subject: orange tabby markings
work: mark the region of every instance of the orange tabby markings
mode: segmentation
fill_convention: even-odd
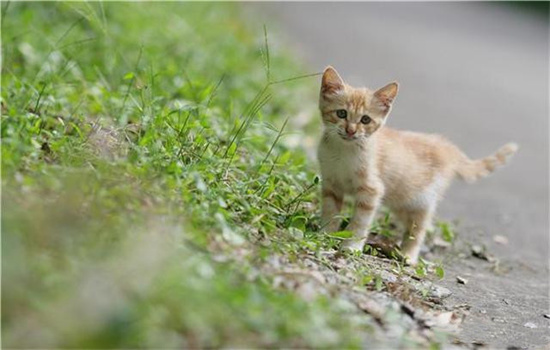
[[[335,192],[327,188],[324,188],[322,193],[324,197],[330,197],[336,200],[339,200],[340,198]]]
[[[356,190],[357,193],[364,192],[372,196],[376,195],[377,193],[376,189],[367,185],[359,185]]]
[[[375,209],[375,207],[369,203],[367,202],[361,201],[357,201],[356,206],[357,209],[360,209],[366,211],[371,211]]]
[[[438,203],[447,187],[456,176],[470,182],[488,175],[499,166],[504,165],[519,147],[512,143],[504,146],[493,155],[479,160],[471,160],[456,146],[441,136],[394,130],[384,126],[400,87],[394,81],[375,91],[364,88],[355,88],[346,84],[332,67],[328,67],[323,74],[319,103],[324,129],[318,151],[318,157],[321,168],[323,192],[322,224],[326,231],[339,229],[339,220],[335,217],[340,212],[343,195],[355,196],[355,212],[347,229],[354,232],[354,237],[342,243],[345,249],[362,250],[370,229],[375,212],[380,203],[386,204],[397,216],[407,229],[401,244],[402,251],[411,263],[416,263],[426,230],[430,225]],[[346,110],[343,118],[337,116],[337,110]]]

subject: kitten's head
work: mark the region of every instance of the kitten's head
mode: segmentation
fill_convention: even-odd
[[[346,85],[335,69],[329,66],[325,69],[322,80],[319,104],[324,124],[327,132],[339,137],[349,142],[363,139],[370,136],[375,133],[378,129],[384,125],[398,91],[398,85],[395,81],[375,91],[372,91],[365,88],[356,88]]]

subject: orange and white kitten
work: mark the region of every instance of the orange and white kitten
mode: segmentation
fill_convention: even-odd
[[[398,92],[398,84],[393,82],[375,91],[364,88],[355,88],[345,84],[334,68],[328,66],[323,73],[319,104],[325,130],[317,152],[322,175],[322,226],[328,232],[338,230],[341,221],[335,216],[341,211],[344,195],[352,195],[355,200],[355,210],[347,229],[354,233],[353,237],[344,241],[342,248],[354,251],[362,251],[376,211],[382,203],[388,206],[406,228],[400,250],[412,265],[418,261],[420,248],[439,201],[452,179],[456,176],[470,182],[489,175],[498,166],[505,164],[507,160],[519,147],[511,142],[499,149],[494,155],[478,160],[471,160],[457,147],[441,136],[394,130],[384,126]]]

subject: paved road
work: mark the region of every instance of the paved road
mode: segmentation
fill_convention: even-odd
[[[517,141],[521,148],[509,167],[474,185],[455,183],[439,210],[439,216],[449,219],[460,218],[460,243],[482,242],[512,270],[502,276],[491,272],[488,263],[472,258],[446,264],[447,277],[444,282],[454,293],[449,303],[467,302],[473,307],[460,336],[464,342],[480,341],[501,347],[550,344],[550,320],[543,317],[543,313],[549,313],[549,201],[548,197],[549,141],[548,107],[549,89],[549,26],[548,17],[522,12],[515,8],[495,3],[272,3],[260,5],[260,11],[276,18],[289,43],[310,62],[314,70],[320,71],[328,64],[335,66],[350,83],[379,87],[392,80],[398,80],[402,85],[389,125],[398,128],[440,133],[450,138],[472,157],[486,156],[508,141]],[[457,285],[454,277],[458,274],[468,276],[469,282],[465,287]],[[492,237],[497,234],[508,237],[509,245],[495,244]],[[524,327],[525,322],[533,322],[538,328]]]

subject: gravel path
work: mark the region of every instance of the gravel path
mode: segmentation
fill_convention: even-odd
[[[319,72],[330,63],[351,83],[379,87],[392,80],[400,81],[401,89],[389,124],[397,128],[440,133],[451,139],[473,158],[486,156],[508,141],[519,142],[520,150],[508,167],[473,185],[456,182],[439,208],[439,216],[448,219],[460,218],[458,245],[467,257],[447,257],[446,262],[447,277],[442,283],[454,292],[448,303],[467,303],[471,308],[459,338],[466,343],[478,342],[500,347],[513,346],[523,347],[550,344],[550,320],[542,316],[549,313],[549,202],[548,195],[549,143],[548,105],[549,53],[549,17],[523,11],[501,3],[270,3],[255,6],[260,12],[276,18],[291,45]],[[498,258],[500,263],[495,273],[495,264],[470,256],[469,244],[485,244],[489,252]],[[494,242],[494,235],[506,236],[508,244]],[[468,278],[468,285],[456,284],[456,275]]]

